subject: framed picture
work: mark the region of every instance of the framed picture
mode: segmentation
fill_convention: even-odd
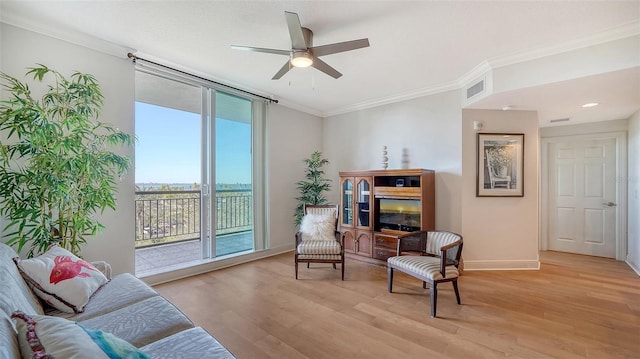
[[[520,197],[524,196],[523,185],[524,179],[523,172],[524,168],[523,164],[524,156],[524,134],[502,133],[478,133],[477,138],[477,154],[476,197],[483,197],[495,196],[502,197],[508,196],[515,197]]]

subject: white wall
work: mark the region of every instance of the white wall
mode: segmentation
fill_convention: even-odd
[[[336,184],[339,171],[350,170],[379,169],[383,144],[389,147],[390,168],[402,168],[402,149],[407,148],[411,167],[429,168],[436,170],[436,228],[461,232],[466,240],[463,254],[466,269],[535,269],[539,267],[538,248],[539,149],[538,144],[538,120],[536,112],[467,110],[461,111],[459,90],[326,118],[324,126],[324,152],[331,163],[327,172]],[[479,120],[485,124],[484,132],[508,132],[525,134],[525,198],[475,198],[476,134],[473,130],[473,120]],[[332,201],[338,201],[337,187],[332,193]]]
[[[640,111],[634,114],[629,120],[628,125],[628,220],[628,253],[626,262],[640,275]]]
[[[151,284],[264,257],[293,249],[295,229],[293,221],[297,193],[296,182],[304,178],[304,167],[303,159],[322,147],[322,119],[280,105],[270,105],[268,110],[266,146],[267,178],[267,188],[269,195],[267,202],[267,236],[272,248],[256,253],[212,262],[171,273],[145,278]],[[123,50],[122,57],[118,57],[2,23],[1,27],[0,70],[16,77],[24,75],[27,67],[42,63],[67,75],[76,70],[93,74],[100,83],[106,99],[101,119],[113,124],[128,133],[134,133],[134,67]],[[84,247],[82,254],[88,260],[105,260],[111,263],[115,273],[134,272],[134,174],[132,170],[119,185],[117,211],[108,211],[99,217],[107,229]],[[132,158],[135,151],[131,148],[128,153]]]
[[[463,254],[465,269],[539,269],[538,243],[539,221],[538,207],[539,199],[539,148],[538,120],[536,112],[522,111],[463,110],[462,129],[462,181],[460,189],[462,196],[462,232],[465,243]],[[476,197],[476,169],[477,135],[473,128],[473,121],[479,121],[484,124],[483,133],[524,133],[524,197]]]
[[[404,150],[408,153],[408,168],[423,168],[436,170],[436,229],[460,232],[461,226],[460,192],[461,174],[461,96],[459,91],[448,92],[324,118],[323,152],[330,163],[326,172],[333,182],[333,190],[330,196],[331,202],[338,203],[339,171],[356,170],[381,169],[382,149],[384,145],[388,146],[389,169],[403,168],[402,157]]]
[[[299,194],[296,183],[305,179],[304,175],[306,166],[304,162],[314,151],[322,151],[322,119],[284,106],[270,105],[268,120],[268,149],[267,153],[269,164],[268,182],[269,196],[267,212],[270,230],[270,246],[275,250],[281,251],[294,249],[295,244],[295,233],[294,216],[297,203],[296,198]]]
[[[76,71],[93,74],[100,83],[105,99],[105,104],[102,110],[101,120],[112,124],[128,133],[134,133],[134,69],[130,61],[124,56],[120,58],[79,46],[2,23],[1,28],[1,55],[0,70],[14,77],[23,78],[27,68],[40,63],[56,70],[67,76]],[[112,265],[115,273],[134,271],[134,196],[134,180],[133,171],[124,176],[118,186],[117,205],[117,212],[108,210],[100,217],[102,223],[108,228],[93,239],[89,239],[89,244],[83,248],[82,255],[89,260],[108,259]],[[129,148],[125,153],[133,157],[133,148]]]

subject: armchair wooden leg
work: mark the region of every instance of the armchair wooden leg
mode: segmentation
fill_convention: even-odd
[[[295,265],[295,278],[297,281],[298,277],[298,263],[296,260]]]
[[[431,317],[436,317],[437,299],[437,285],[434,281],[434,283],[430,283],[430,291],[431,311]]]
[[[311,263],[307,262],[307,268],[310,268],[310,264]]]
[[[344,272],[345,268],[344,257],[341,264],[341,278],[343,282],[344,280]]]
[[[423,281],[422,283],[423,289],[426,289],[426,281]]]
[[[336,265],[337,264],[333,263],[333,268],[334,270],[337,269]]]
[[[461,303],[458,287],[457,280],[456,280],[452,281],[452,282],[455,293],[457,301],[457,304],[460,305]]]
[[[392,292],[393,276],[393,270],[392,268],[388,266],[387,268],[388,278],[388,292],[390,293]]]

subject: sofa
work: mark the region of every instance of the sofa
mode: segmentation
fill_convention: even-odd
[[[0,358],[22,358],[21,347],[18,336],[19,328],[16,319],[10,318],[17,310],[28,316],[72,323],[80,327],[108,333],[131,344],[133,349],[141,352],[152,358],[235,358],[232,354],[203,328],[197,327],[178,309],[153,289],[131,274],[121,274],[110,277],[110,267],[105,263],[95,263],[95,268],[104,273],[109,281],[93,293],[81,312],[68,313],[50,307],[41,301],[24,279],[13,260],[19,255],[9,246],[0,242]]]

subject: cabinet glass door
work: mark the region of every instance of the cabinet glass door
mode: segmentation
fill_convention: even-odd
[[[371,181],[367,178],[357,178],[357,214],[357,227],[370,227],[370,205],[371,191],[370,193]]]
[[[342,220],[342,225],[351,226],[353,225],[353,207],[354,203],[353,198],[353,181],[349,179],[343,179],[342,186]]]

